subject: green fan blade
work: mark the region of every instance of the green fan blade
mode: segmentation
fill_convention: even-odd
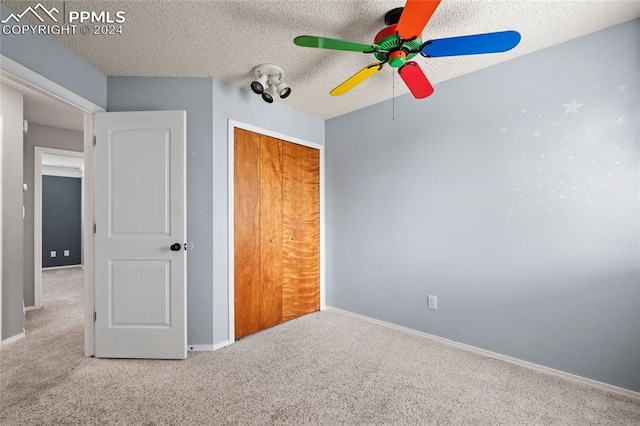
[[[350,51],[368,53],[372,53],[376,50],[374,45],[346,41],[323,37],[304,35],[303,36],[299,36],[294,39],[294,43],[299,46],[305,47],[329,49],[346,51]]]

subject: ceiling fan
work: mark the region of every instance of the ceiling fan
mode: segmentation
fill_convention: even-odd
[[[375,36],[373,44],[366,44],[330,38],[306,35],[295,37],[294,42],[297,46],[367,53],[373,54],[378,61],[368,65],[329,92],[333,96],[340,96],[381,70],[384,64],[397,68],[400,76],[415,98],[420,99],[428,97],[434,90],[418,63],[412,60],[418,53],[427,58],[504,52],[512,49],[520,42],[521,36],[517,31],[505,31],[430,40],[422,42],[421,38],[423,30],[439,4],[441,0],[407,0],[407,5],[387,11],[384,21],[387,26]]]

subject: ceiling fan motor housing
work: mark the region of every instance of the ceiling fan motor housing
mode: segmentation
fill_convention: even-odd
[[[422,42],[420,38],[416,38],[412,40],[401,43],[401,39],[396,34],[396,25],[390,25],[381,30],[374,39],[374,43],[378,45],[383,50],[388,51],[388,53],[376,52],[374,54],[379,61],[387,61],[391,67],[398,68],[405,64],[407,61],[416,56],[417,52],[421,46]],[[414,53],[409,53],[413,51],[417,51]]]
[[[398,24],[399,21],[402,13],[404,9],[404,7],[398,7],[391,10],[390,10],[385,14],[384,19],[385,25],[394,25]]]

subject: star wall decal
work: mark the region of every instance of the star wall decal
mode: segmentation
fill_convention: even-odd
[[[564,113],[565,114],[572,112],[575,114],[578,114],[578,108],[584,105],[584,103],[577,103],[575,97],[570,104],[563,104],[563,105],[566,109]]]
[[[571,92],[558,95],[537,97],[535,101],[536,107],[525,104],[510,109],[495,126],[495,131],[503,133],[502,141],[513,157],[509,163],[515,179],[502,188],[501,198],[508,212],[524,211],[539,214],[551,215],[571,205],[587,208],[602,204],[609,208],[614,203],[605,200],[615,179],[622,179],[628,171],[638,176],[638,169],[628,170],[621,156],[628,149],[626,136],[613,140],[609,131],[620,130],[635,123],[633,111],[629,109],[628,93],[636,93],[637,87],[623,82],[629,78],[619,77],[618,81],[612,81],[604,85],[590,84],[588,92]],[[561,121],[558,117],[561,112],[564,116],[570,113],[576,114]],[[611,102],[603,104],[600,94]],[[614,86],[620,95],[612,95]],[[587,104],[587,109],[580,111]],[[622,143],[616,144],[619,139]]]

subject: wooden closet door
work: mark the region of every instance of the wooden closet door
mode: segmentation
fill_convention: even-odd
[[[283,321],[319,310],[319,182],[319,150],[287,142],[283,142],[283,248],[282,258],[283,266],[282,278],[283,310]]]
[[[240,129],[234,129],[234,287],[235,338],[239,338],[276,325],[286,320],[319,310],[319,151]]]
[[[260,331],[260,309],[261,305],[260,294],[260,222],[259,218],[260,208],[260,135],[236,128],[234,136],[234,283],[235,338],[239,338]]]
[[[277,139],[261,135],[260,158],[260,264],[261,305],[260,310],[260,329],[269,328],[282,322],[282,218],[283,203],[282,180],[282,141]]]

